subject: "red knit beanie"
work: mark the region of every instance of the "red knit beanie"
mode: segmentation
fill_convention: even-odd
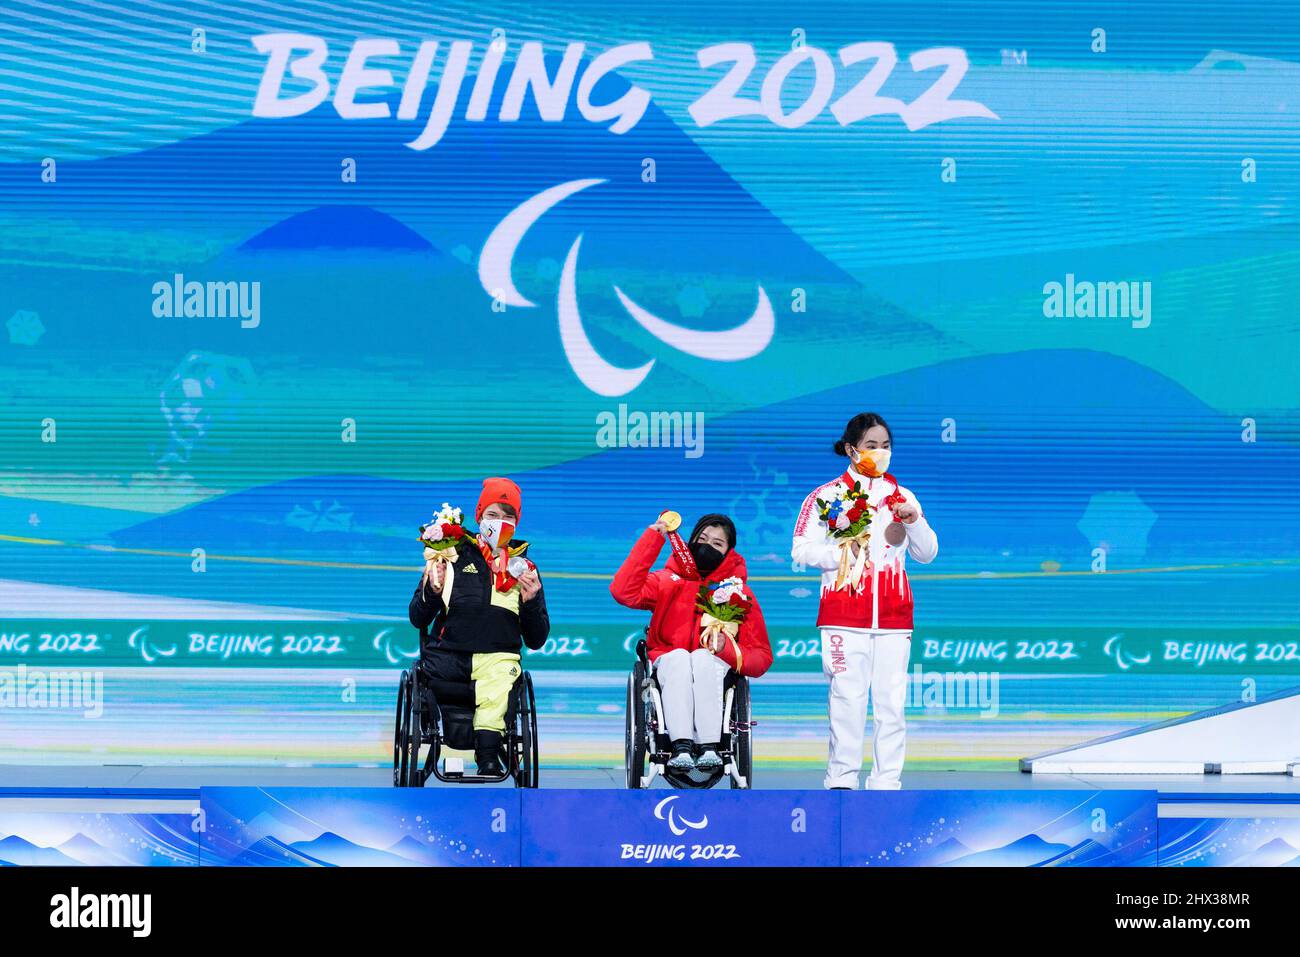
[[[490,504],[501,503],[509,506],[514,510],[517,522],[522,517],[521,504],[521,493],[519,487],[509,479],[501,477],[491,477],[484,480],[482,491],[478,500],[475,516],[477,520],[481,520],[484,511]]]

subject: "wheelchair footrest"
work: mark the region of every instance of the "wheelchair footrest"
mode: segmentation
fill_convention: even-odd
[[[484,775],[476,773],[466,773],[465,768],[465,759],[460,757],[446,756],[441,761],[440,766],[434,768],[432,776],[446,783],[462,784],[502,783],[511,779],[514,774],[507,768],[503,769],[503,773],[499,775]]]

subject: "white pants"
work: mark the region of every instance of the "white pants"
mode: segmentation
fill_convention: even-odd
[[[722,711],[725,677],[730,668],[725,661],[703,648],[689,651],[679,648],[660,655],[654,662],[656,676],[660,687],[667,733],[671,740],[691,740],[697,743],[716,744],[720,741],[723,715]]]
[[[829,752],[825,787],[858,788],[862,764],[866,714],[870,697],[874,720],[872,766],[866,785],[871,789],[900,789],[905,755],[906,728],[904,711],[908,685],[907,669],[911,648],[910,633],[824,627],[820,629],[823,670],[830,681],[828,706],[830,723]]]

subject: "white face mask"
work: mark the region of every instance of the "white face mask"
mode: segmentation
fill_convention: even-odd
[[[874,449],[862,450],[851,448],[851,456],[856,470],[862,475],[873,478],[883,475],[888,469],[891,457],[891,449]]]
[[[480,524],[479,537],[494,552],[498,551],[511,540],[517,527],[513,522],[503,519],[490,518],[483,520]]]

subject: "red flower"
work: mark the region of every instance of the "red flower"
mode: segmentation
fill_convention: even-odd
[[[453,538],[459,538],[464,535],[464,531],[462,527],[448,523],[443,523],[441,527],[444,537]]]

